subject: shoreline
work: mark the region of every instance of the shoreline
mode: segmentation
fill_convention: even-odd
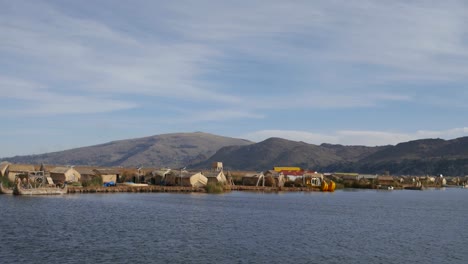
[[[93,193],[141,193],[160,192],[183,193],[207,193],[205,188],[188,187],[178,186],[166,186],[153,185],[149,186],[129,186],[103,187],[68,187],[68,194]],[[273,192],[320,192],[320,190],[316,188],[302,187],[285,187],[241,186],[231,186],[225,189],[224,192],[235,191],[250,191]]]

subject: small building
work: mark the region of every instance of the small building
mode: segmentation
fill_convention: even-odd
[[[173,174],[175,173],[170,170],[172,169],[160,169],[158,170],[154,170],[150,173],[146,175],[145,176],[145,182],[155,185],[166,185],[166,176],[172,173]],[[175,177],[173,177],[174,181],[175,183]]]
[[[22,174],[27,174],[30,172],[34,172],[35,170],[34,165],[26,164],[9,164],[6,170],[5,175],[8,175],[8,180],[12,182],[14,182],[17,175]]]
[[[181,186],[196,187],[198,188],[206,186],[208,182],[208,178],[204,176],[201,172],[196,172],[182,171],[182,173],[180,176],[181,182]]]
[[[202,174],[208,179],[208,183],[212,183],[217,184],[215,183],[227,184],[228,182],[226,177],[223,171],[222,170],[220,171],[215,171],[203,172]]]
[[[265,180],[265,185],[267,186],[278,187],[282,187],[284,186],[285,180],[284,174],[280,171],[280,172],[273,170],[268,170],[264,172]],[[270,183],[271,181],[271,185]]]
[[[255,186],[257,183],[261,174],[262,173],[246,173],[242,178],[242,185],[249,186]]]
[[[86,182],[90,181],[97,176],[93,169],[94,169],[93,167],[75,166],[74,169],[80,173],[81,177],[81,182]]]
[[[223,171],[223,163],[221,162],[213,162],[212,165],[212,169],[215,171]]]
[[[164,182],[161,183],[161,184],[169,186],[173,186],[180,185],[180,172],[170,171],[164,175]]]
[[[72,167],[56,167],[50,171],[50,176],[53,180],[55,183],[59,183],[61,184],[67,182],[78,182],[81,180],[81,176],[79,172],[77,171]]]
[[[308,171],[304,173],[304,177],[305,179],[306,185],[310,186],[317,187],[321,186],[323,181],[324,181],[324,177],[323,174],[312,171]]]
[[[394,177],[390,176],[378,176],[376,179],[378,184],[384,186],[391,186],[395,185],[395,181]]]
[[[101,177],[103,183],[112,182],[116,183],[119,182],[120,176],[120,172],[118,169],[110,168],[98,168],[93,170],[97,176]]]
[[[335,173],[334,176],[337,176],[335,177],[340,178],[345,186],[351,186],[359,182],[360,177],[358,173]]]
[[[288,181],[295,182],[295,181],[302,180],[304,175],[304,171],[302,170],[283,170],[281,171],[284,176],[287,182]]]

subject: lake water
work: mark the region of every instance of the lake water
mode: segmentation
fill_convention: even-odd
[[[372,190],[340,191],[333,193],[271,193],[233,192],[219,195],[159,193],[90,194],[38,197],[19,197],[0,195],[0,263],[272,263],[468,263],[468,189],[454,189],[411,191],[376,191]]]

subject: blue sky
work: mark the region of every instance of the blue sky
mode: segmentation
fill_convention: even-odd
[[[468,135],[467,113],[468,89],[468,4],[462,1],[144,1],[0,0],[0,115],[2,120],[0,157],[48,152],[124,139],[167,133],[201,131],[226,136],[246,138],[257,142],[273,136],[319,144],[324,142],[351,145],[384,145],[421,138],[454,138]]]

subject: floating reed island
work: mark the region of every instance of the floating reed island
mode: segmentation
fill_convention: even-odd
[[[369,175],[354,173],[321,173],[311,170],[305,170],[299,167],[275,167],[269,170],[259,172],[245,171],[224,171],[222,162],[215,162],[210,170],[195,170],[160,168],[103,168],[84,166],[60,166],[12,164],[3,163],[0,172],[0,193],[7,194],[15,193],[13,189],[22,190],[31,195],[42,193],[52,193],[56,194],[69,193],[112,193],[131,192],[135,193],[168,192],[221,193],[229,191],[291,192],[296,191],[308,192],[319,191],[325,191],[332,192],[336,189],[349,188],[396,190],[402,189],[419,190],[429,187],[437,187],[452,186],[467,187],[468,177],[420,176],[391,176],[388,171],[383,175]],[[68,188],[58,189],[65,186]]]

